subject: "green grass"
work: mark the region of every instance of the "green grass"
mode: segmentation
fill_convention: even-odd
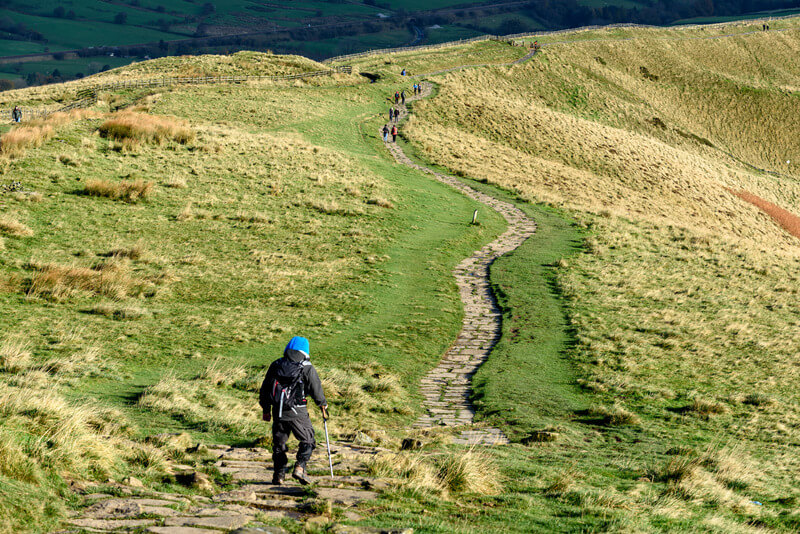
[[[102,56],[90,60],[84,59],[72,59],[31,62],[26,62],[21,64],[21,68],[18,72],[14,64],[0,64],[0,74],[4,75],[9,78],[14,78],[23,77],[28,74],[38,72],[45,74],[52,74],[56,69],[65,77],[72,77],[77,73],[82,73],[87,76],[90,75],[90,69],[96,72],[105,65],[115,68],[128,65],[134,61],[129,58],[122,58]]]
[[[544,206],[518,203],[537,223],[537,232],[517,250],[497,260],[492,266],[491,277],[503,311],[503,337],[493,351],[490,360],[480,368],[474,379],[476,403],[480,409],[481,417],[502,428],[518,439],[535,429],[541,429],[569,417],[586,403],[576,383],[576,373],[568,359],[574,340],[559,289],[556,271],[567,267],[569,259],[581,246],[581,236],[574,224],[562,214]],[[503,196],[493,191],[493,196]]]
[[[110,46],[132,44],[148,42],[157,42],[162,39],[167,40],[181,38],[175,34],[124,24],[114,24],[111,20],[105,21],[98,20],[89,22],[78,20],[59,19],[48,17],[41,17],[14,12],[6,9],[0,9],[0,16],[6,16],[44,34],[52,46],[73,49],[94,46]],[[1,50],[0,54],[11,55]]]
[[[95,402],[121,411],[120,418],[131,423],[136,438],[164,431],[186,430],[204,442],[249,443],[267,430],[258,420],[253,388],[293,334],[311,338],[313,359],[324,378],[336,371],[356,377],[367,368],[387,376],[403,391],[401,403],[375,398],[358,385],[361,405],[352,405],[353,395],[332,395],[332,436],[359,428],[403,429],[421,410],[415,384],[436,362],[460,328],[461,310],[451,270],[462,258],[503,231],[505,222],[488,213],[479,227],[468,224],[476,203],[419,173],[393,164],[377,136],[383,96],[391,87],[365,84],[354,85],[289,86],[280,84],[253,87],[221,86],[179,88],[153,97],[131,94],[124,98],[149,106],[152,112],[185,116],[199,133],[196,142],[138,146],[129,152],[94,134],[103,119],[89,118],[58,127],[58,137],[10,163],[8,174],[45,197],[39,204],[0,195],[1,208],[33,227],[34,237],[3,238],[0,281],[32,277],[27,261],[33,258],[62,265],[91,266],[103,261],[109,251],[141,243],[147,254],[124,262],[131,277],[168,280],[153,295],[112,299],[83,291],[64,298],[29,298],[21,287],[0,291],[0,331],[31,333],[32,372],[46,361],[78,358],[77,370],[47,382],[49,389],[75,403]],[[117,181],[130,175],[156,184],[150,199],[134,204],[77,194],[90,177]],[[136,402],[150,387],[173,375],[172,391],[202,391],[193,401],[205,412],[199,417],[171,408],[145,409]],[[224,368],[243,366],[246,382],[216,386],[199,377],[218,358]],[[10,498],[0,498],[0,509],[11,510],[10,524],[19,531],[29,519]],[[116,314],[91,312],[101,305],[110,310],[136,308],[145,311],[129,320],[114,319]],[[57,472],[52,483],[25,488],[56,498]],[[20,384],[24,374],[1,376],[7,388]],[[366,203],[373,197],[389,199],[394,207],[386,208]],[[81,362],[79,353],[97,349],[98,360]],[[182,189],[164,186],[176,176],[188,185]],[[193,215],[184,221],[177,217],[191,201]],[[37,396],[44,384],[26,384]]]

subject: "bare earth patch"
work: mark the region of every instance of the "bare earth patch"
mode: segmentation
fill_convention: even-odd
[[[762,210],[771,217],[784,229],[795,237],[800,238],[800,217],[784,209],[777,205],[763,199],[758,196],[743,190],[737,191],[728,189],[729,192]]]

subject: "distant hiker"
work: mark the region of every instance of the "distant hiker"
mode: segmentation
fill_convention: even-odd
[[[310,345],[308,339],[301,337],[293,337],[287,345],[282,358],[275,360],[270,366],[260,389],[259,402],[263,410],[263,421],[273,420],[272,432],[274,473],[272,483],[278,485],[284,483],[287,464],[287,441],[291,433],[300,441],[292,476],[303,485],[310,484],[306,471],[306,466],[316,445],[313,428],[309,416],[306,397],[310,396],[321,409],[323,418],[328,419],[327,404],[318,374],[310,361]]]
[[[401,93],[401,100],[403,105],[405,105],[405,101],[406,97],[405,95],[405,91],[404,89]]]
[[[395,124],[392,128],[391,133],[392,137],[392,141],[396,143],[396,138],[398,134],[398,130],[396,125]]]
[[[395,104],[398,104],[399,102],[400,97],[400,93],[396,91],[394,96],[395,100]]]
[[[388,124],[385,124],[382,131],[383,135],[383,141],[386,142],[388,141],[388,136],[390,131],[388,127]]]
[[[406,76],[407,71],[406,71],[405,67],[401,72],[402,77],[403,76]]]
[[[417,93],[417,87],[418,87],[416,83],[414,84],[413,85],[413,94],[416,95]]]
[[[20,123],[22,117],[22,113],[19,107],[15,106],[11,114],[13,122]]]
[[[394,115],[393,122],[398,122],[400,113],[399,109],[394,108]]]
[[[394,121],[394,115],[395,111],[393,107],[390,107],[389,112],[389,121],[392,122]]]

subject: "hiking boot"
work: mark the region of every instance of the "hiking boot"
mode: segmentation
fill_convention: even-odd
[[[296,464],[294,468],[292,473],[292,477],[298,481],[302,485],[307,485],[311,483],[310,479],[308,477],[304,466]]]
[[[285,473],[283,472],[276,472],[273,474],[272,483],[274,485],[278,485],[278,486],[282,485],[285,481]]]

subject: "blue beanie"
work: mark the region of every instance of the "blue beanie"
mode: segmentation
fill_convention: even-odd
[[[306,357],[310,358],[310,344],[307,338],[298,336],[294,336],[286,346],[285,351],[291,350],[295,350],[303,353]]]

